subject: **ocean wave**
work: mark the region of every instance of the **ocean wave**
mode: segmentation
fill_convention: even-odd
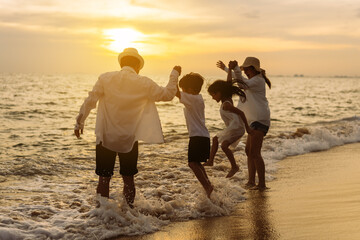
[[[291,133],[282,133],[277,136],[273,136],[269,137],[269,141],[265,141],[263,151],[265,158],[270,160],[281,160],[288,156],[301,155],[311,152],[327,150],[335,146],[338,146],[350,143],[360,142],[360,118],[355,116],[350,118],[344,118],[339,120],[326,122],[318,122],[303,128],[299,128],[295,131]]]
[[[349,122],[356,121],[360,121],[360,116],[356,116],[355,114],[355,116],[343,118],[337,120],[331,121],[319,121],[314,124],[324,124],[339,123],[346,121],[351,121]]]

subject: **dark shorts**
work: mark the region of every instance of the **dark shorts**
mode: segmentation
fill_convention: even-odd
[[[267,126],[259,122],[255,121],[256,122],[252,122],[250,125],[251,128],[255,130],[262,131],[264,134],[265,137],[269,129],[269,126]]]
[[[103,147],[101,143],[96,146],[96,169],[95,171],[97,175],[104,177],[112,177],[116,158],[118,154],[120,165],[120,174],[126,176],[133,176],[138,172],[137,168],[138,152],[138,142],[135,142],[131,151],[127,153],[117,153],[108,149]]]
[[[196,137],[190,137],[188,148],[188,162],[206,162],[209,157],[210,151],[210,138],[206,137],[194,136]]]

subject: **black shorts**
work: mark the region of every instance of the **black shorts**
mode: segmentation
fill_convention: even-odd
[[[116,156],[117,155],[119,156],[120,168],[120,174],[126,176],[133,176],[138,172],[137,168],[138,152],[138,142],[135,142],[131,151],[127,153],[117,153],[104,147],[100,144],[96,145],[96,169],[95,171],[97,175],[104,177],[111,177],[113,174]]]
[[[262,131],[264,134],[265,137],[269,129],[269,126],[267,126],[259,122],[255,121],[254,123],[253,121],[250,125],[250,126],[252,129]]]
[[[196,137],[190,137],[188,148],[188,162],[206,162],[209,157],[210,151],[210,138],[206,137],[194,136]]]

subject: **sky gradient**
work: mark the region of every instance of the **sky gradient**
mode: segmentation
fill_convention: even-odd
[[[300,74],[322,76],[332,76],[337,75],[360,76],[360,0],[344,0],[340,1],[328,0],[255,0],[251,1],[237,0],[216,1],[212,0],[185,0],[173,2],[166,0],[107,0],[97,1],[89,0],[63,1],[43,0],[0,0],[0,72],[71,73],[98,73],[120,69],[116,57],[125,47],[136,47],[146,60],[142,74],[168,74],[173,65],[181,65],[185,72],[199,72],[205,75],[215,75],[220,72],[215,66],[216,61],[220,59],[224,61],[237,60],[241,63],[246,56],[257,56],[269,75],[287,75]]]

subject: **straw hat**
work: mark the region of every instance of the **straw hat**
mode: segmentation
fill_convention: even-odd
[[[260,62],[258,58],[254,57],[247,57],[244,62],[240,67],[240,68],[242,71],[244,67],[248,67],[252,66],[257,70],[255,71],[262,72],[263,69],[260,68]]]
[[[121,63],[121,60],[123,57],[130,56],[134,57],[138,59],[140,64],[139,69],[142,69],[144,64],[144,60],[139,54],[137,50],[138,49],[132,48],[127,48],[125,49],[124,49],[122,53],[119,54],[118,58],[118,62]]]

